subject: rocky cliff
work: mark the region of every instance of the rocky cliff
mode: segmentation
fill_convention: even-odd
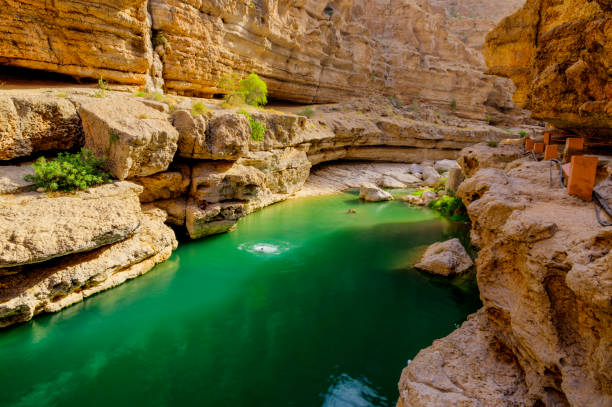
[[[498,141],[506,135],[505,131],[476,121],[471,122],[422,106],[419,110],[394,107],[386,98],[353,100],[340,104],[318,106],[307,115],[246,107],[251,117],[265,125],[262,141],[253,140],[247,112],[222,107],[220,101],[166,96],[160,101],[123,92],[106,91],[103,95],[96,91],[79,88],[64,88],[51,91],[0,91],[0,122],[4,123],[0,155],[5,164],[0,169],[0,327],[27,320],[39,313],[56,311],[87,296],[150,270],[156,264],[167,259],[176,243],[173,232],[164,221],[194,239],[231,230],[240,218],[263,207],[287,198],[301,189],[309,176],[312,166],[335,160],[353,160],[406,163],[456,158],[461,149],[481,141]],[[23,176],[32,171],[28,161],[58,151],[84,147],[107,159],[107,167],[116,182],[73,194],[35,192]],[[354,167],[359,174],[333,187],[336,191],[366,180],[397,188],[424,182],[409,171],[408,166],[383,164],[379,167]]]
[[[479,50],[467,45],[448,28],[452,22],[460,19],[438,12],[426,0],[329,1],[240,0],[226,1],[165,0],[110,0],[92,3],[64,0],[54,2],[1,0],[0,5],[0,31],[7,34],[0,37],[0,64],[64,73],[79,78],[105,78],[113,82],[153,88],[163,88],[168,92],[193,95],[212,95],[220,92],[217,86],[221,77],[230,73],[256,72],[265,79],[273,98],[309,103],[337,102],[349,97],[382,93],[407,103],[434,103],[440,109],[449,110],[453,99],[456,111],[464,116],[484,120],[487,114],[494,118],[501,114],[522,115],[510,101],[511,89],[506,80],[485,75]],[[455,32],[474,34],[475,43],[481,43],[483,32],[479,23]],[[486,19],[488,25],[502,17],[501,12],[495,12]],[[497,1],[503,11],[511,9],[504,1]]]
[[[559,186],[558,173],[553,174],[553,188],[548,183],[548,162],[536,162],[529,158],[522,158],[519,146],[502,146],[495,148],[480,145],[463,151],[458,161],[469,177],[460,187],[458,193],[466,205],[472,222],[472,243],[480,248],[477,261],[477,276],[483,307],[455,332],[421,351],[404,370],[400,383],[400,406],[458,405],[507,406],[608,406],[612,401],[611,372],[612,362],[612,231],[598,224],[591,204],[568,195]],[[612,201],[612,160],[602,158],[598,171],[599,193]]]
[[[589,143],[609,145],[612,133],[612,4],[609,0],[528,0],[524,7],[513,15],[505,19],[488,35],[484,54],[491,73],[511,78],[518,88],[513,98],[519,105],[532,111],[533,117],[545,120],[559,128],[588,137]]]

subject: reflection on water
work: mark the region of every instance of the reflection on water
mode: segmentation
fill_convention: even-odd
[[[323,407],[369,407],[384,406],[388,405],[387,398],[378,394],[371,386],[371,384],[367,378],[355,379],[344,373],[332,378],[333,381],[324,397]]]

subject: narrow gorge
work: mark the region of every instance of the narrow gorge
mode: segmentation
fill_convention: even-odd
[[[8,368],[0,377],[0,405],[76,405],[88,393],[101,404],[120,402],[168,405],[483,406],[609,406],[612,402],[612,230],[605,209],[567,193],[555,162],[542,159],[546,145],[582,139],[585,157],[597,157],[593,174],[596,196],[612,205],[612,4],[607,0],[402,0],[282,1],[105,0],[100,2],[0,0],[0,343],[0,363]],[[115,390],[120,377],[135,382],[129,389]],[[418,265],[429,255],[433,271]],[[542,151],[529,152],[529,143],[542,144]],[[31,382],[19,377],[35,370]],[[250,102],[254,86],[260,101]]]

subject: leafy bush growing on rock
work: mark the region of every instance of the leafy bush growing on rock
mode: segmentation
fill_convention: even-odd
[[[104,77],[100,77],[98,81],[98,91],[93,95],[98,98],[102,98],[106,97],[106,92],[109,88],[107,82],[102,78]]]
[[[430,202],[428,206],[432,209],[438,211],[444,216],[452,220],[457,221],[468,221],[467,209],[460,198],[448,195],[443,195],[440,199]]]
[[[266,130],[265,124],[255,119],[245,110],[242,109],[237,112],[244,115],[249,119],[249,123],[251,130],[251,135],[250,137],[252,140],[260,142],[264,140],[264,134]]]
[[[192,104],[191,111],[192,116],[197,116],[208,113],[209,109],[201,102],[196,102]]]
[[[526,131],[522,130],[520,131],[519,132],[520,138],[526,138],[528,135]]]
[[[24,177],[25,181],[32,182],[38,188],[42,188],[46,191],[66,191],[83,190],[96,185],[110,181],[110,175],[104,169],[105,160],[97,158],[94,153],[86,149],[82,149],[79,153],[60,153],[55,160],[48,160],[41,156],[32,166],[34,170],[34,174],[29,174]]]
[[[315,112],[311,107],[307,107],[305,108],[299,112],[299,115],[304,116],[308,118],[312,117]]]
[[[237,74],[233,73],[230,75],[222,78],[217,86],[226,92],[225,101],[231,106],[238,106],[243,104],[247,104],[252,106],[259,107],[267,104],[267,86],[265,82],[259,78],[256,74],[252,73],[242,80]]]

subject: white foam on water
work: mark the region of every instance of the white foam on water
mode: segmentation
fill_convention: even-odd
[[[249,252],[254,254],[265,255],[277,255],[281,254],[285,252],[290,248],[288,243],[282,242],[268,243],[270,242],[258,242],[256,243],[249,242],[238,245],[238,249]]]

